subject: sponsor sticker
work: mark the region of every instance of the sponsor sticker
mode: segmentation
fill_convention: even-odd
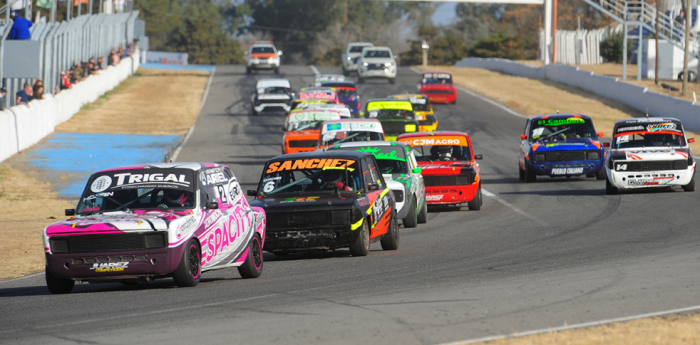
[[[294,197],[290,198],[286,198],[286,199],[280,202],[281,203],[285,203],[304,202],[315,202],[321,197],[319,196],[314,196],[310,197],[300,197],[296,198]]]
[[[668,122],[670,123],[651,124],[647,126],[647,131],[651,132],[660,131],[677,131],[679,132],[675,123],[674,123]]]
[[[355,170],[351,168],[356,162],[355,160],[345,159],[336,159],[330,158],[328,159],[303,159],[283,161],[273,162],[269,164],[265,174],[269,174],[282,171],[297,170],[320,169],[326,170],[331,169],[339,169],[343,170],[347,168],[349,170]]]
[[[106,190],[111,186],[112,180],[109,176],[105,175],[103,175],[94,180],[91,186],[91,191],[95,193],[97,193],[102,192]]]
[[[90,270],[95,270],[93,271],[103,273],[108,272],[121,272],[128,268],[129,262],[123,261],[122,262],[104,263],[94,263]]]
[[[662,185],[670,183],[674,179],[673,176],[667,176],[663,177],[656,177],[649,179],[630,179],[627,181],[628,185],[637,186],[645,186]]]
[[[411,111],[413,110],[411,102],[407,101],[380,101],[376,102],[372,102],[367,105],[367,111],[382,109],[390,109],[407,110]]]
[[[399,141],[410,143],[411,146],[424,146],[447,145],[451,145],[468,146],[466,138],[461,136],[431,136],[429,137],[414,137],[404,138]]]
[[[633,126],[629,127],[623,127],[618,129],[617,132],[637,131],[644,130],[644,127],[642,126]]]
[[[426,200],[429,201],[439,201],[443,199],[444,195],[426,195]]]
[[[548,119],[537,120],[537,125],[548,126],[555,126],[575,124],[581,124],[586,122],[583,118],[572,117],[570,118]]]
[[[563,175],[582,174],[583,172],[583,167],[577,167],[579,168],[573,167],[575,168],[553,168],[551,172],[552,175]]]

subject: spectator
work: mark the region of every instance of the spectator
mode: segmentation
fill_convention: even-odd
[[[36,83],[33,89],[33,99],[39,100],[43,100],[44,98],[44,89],[43,85],[38,85]]]
[[[70,89],[72,89],[72,84],[70,80],[69,73],[66,71],[61,73],[61,84],[60,86],[61,90]]]
[[[122,45],[119,45],[118,50],[118,55],[120,58],[124,58],[127,57],[126,52],[124,50]]]
[[[126,52],[127,57],[128,56],[132,56],[134,52],[134,42],[133,42],[131,43],[130,43],[128,48]]]
[[[102,57],[100,57],[97,59],[96,70],[100,70],[103,69],[102,64],[103,66],[104,58]]]
[[[39,86],[43,86],[43,82],[41,80],[37,79],[34,84],[34,87],[36,91],[36,87]]]
[[[3,88],[0,88],[0,111],[4,110],[5,108],[6,97],[7,91],[5,87],[1,87]]]
[[[90,58],[88,64],[88,71],[89,75],[99,75],[99,72],[97,72],[98,68],[97,67],[94,63],[94,58]]]
[[[111,49],[111,52],[109,58],[108,64],[112,66],[116,66],[119,62],[119,56],[115,51],[115,49]]]
[[[23,104],[28,106],[28,103],[33,95],[33,90],[30,84],[26,83],[24,85],[24,89],[16,93],[16,104],[19,105]]]
[[[75,64],[72,70],[72,83],[77,84],[75,83],[79,83],[82,79],[83,75],[83,69],[80,64]]]
[[[29,28],[33,26],[33,24],[30,20],[17,16],[17,14],[14,10],[11,15],[13,23],[10,33],[7,39],[14,40],[30,40],[31,34]]]

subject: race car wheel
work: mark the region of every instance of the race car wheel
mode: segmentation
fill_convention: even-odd
[[[355,241],[351,244],[350,248],[350,252],[352,256],[367,256],[369,252],[369,248],[370,244],[369,239],[369,232],[368,227],[366,219],[358,230],[360,231]]]
[[[252,115],[258,115],[257,111],[256,111],[254,106],[252,104],[251,106],[252,110],[251,108]]]
[[[186,246],[180,263],[173,274],[174,282],[180,287],[195,287],[199,282],[201,274],[201,251],[198,242],[194,239],[190,239]]]
[[[418,223],[423,224],[427,223],[427,202],[424,201],[423,206],[421,209],[421,210],[417,217]]]
[[[476,211],[480,210],[482,203],[481,198],[482,200],[482,192],[480,187],[475,196],[472,200],[468,202],[468,206],[470,211],[472,210]]]
[[[246,68],[246,74],[251,74],[251,69],[250,68]]]
[[[395,84],[395,78],[389,78],[389,83],[391,84]]]
[[[452,105],[456,105],[456,100],[455,100],[451,102]]]
[[[263,261],[262,248],[260,238],[258,234],[256,234],[251,241],[246,259],[242,265],[238,267],[239,274],[244,278],[256,278],[260,276],[262,272],[263,268]]]
[[[606,178],[606,194],[609,195],[616,195],[618,192],[618,188],[614,186],[610,183],[609,179]]]
[[[691,192],[695,190],[695,175],[693,175],[693,176],[688,184],[683,186],[683,190],[687,192]]]
[[[596,180],[602,180],[607,179],[607,177],[606,173],[605,168],[601,168],[597,173],[595,173]]]
[[[403,220],[403,224],[405,228],[416,228],[418,221],[417,222],[416,202],[413,198],[410,205],[406,205],[406,207],[409,207],[409,212],[405,218]]]
[[[274,71],[275,74],[279,74],[279,68],[275,68]]]
[[[530,167],[526,165],[525,168],[525,182],[528,183],[536,182],[536,175],[535,173],[531,171]]]
[[[388,231],[382,238],[380,242],[383,250],[394,250],[398,249],[399,245],[399,232],[398,221],[395,214],[391,222],[391,227]]]
[[[519,178],[521,181],[525,181],[525,171],[520,167],[520,163],[518,168],[519,172]]]
[[[342,75],[347,77],[348,75],[349,77],[349,72],[344,68],[342,70]]]
[[[65,279],[59,278],[54,276],[46,266],[45,271],[45,278],[47,286],[49,290],[52,294],[66,294],[71,292],[76,282],[70,279]]]

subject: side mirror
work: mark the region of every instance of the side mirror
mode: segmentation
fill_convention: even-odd
[[[603,137],[604,136],[604,132],[598,132],[597,135],[599,137]]]
[[[604,142],[603,145],[603,147],[610,147],[610,143],[606,142]]]
[[[393,55],[393,57],[395,60],[399,60],[399,56],[397,55]]]
[[[74,216],[75,214],[75,209],[65,209],[65,216]]]
[[[218,209],[218,202],[214,201],[215,202],[207,202],[205,206],[206,209]]]
[[[481,160],[483,159],[483,155],[481,154],[475,154],[475,160]]]
[[[694,138],[690,138],[686,141],[688,141],[688,143],[692,143],[696,141],[695,140]]]
[[[250,196],[256,196],[257,194],[257,190],[247,190],[247,195]]]
[[[250,52],[246,51],[245,50],[244,55],[248,56],[246,55],[249,55],[249,53]]]
[[[521,140],[525,140],[527,139],[527,135],[523,134],[520,135]]]
[[[415,174],[421,174],[422,172],[422,168],[418,167],[415,168],[411,171]]]
[[[374,183],[370,183],[372,184],[369,184],[368,189],[370,191],[377,191],[379,189],[379,185]]]
[[[278,52],[278,56],[282,56],[283,55],[283,51],[279,50]]]

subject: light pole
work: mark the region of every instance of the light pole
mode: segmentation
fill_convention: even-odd
[[[428,64],[428,58],[429,44],[424,40],[423,39],[421,46],[422,50],[423,48],[422,57],[422,66],[427,66]]]

